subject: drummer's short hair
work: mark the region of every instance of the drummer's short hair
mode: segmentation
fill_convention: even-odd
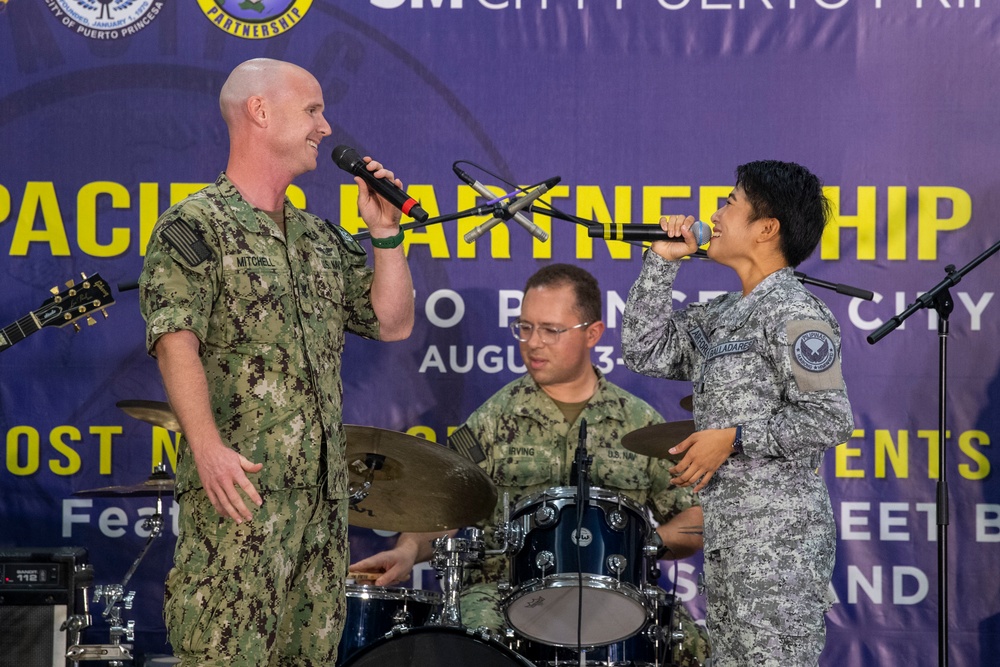
[[[525,293],[531,289],[541,287],[568,285],[572,286],[576,299],[575,309],[585,322],[595,322],[601,320],[601,294],[597,279],[587,271],[577,266],[563,263],[558,263],[545,266],[526,280]]]

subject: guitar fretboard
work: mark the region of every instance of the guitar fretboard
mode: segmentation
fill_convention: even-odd
[[[22,340],[29,335],[39,330],[39,327],[31,314],[29,314],[0,330],[0,352]]]

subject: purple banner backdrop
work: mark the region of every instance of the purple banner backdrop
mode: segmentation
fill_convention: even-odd
[[[843,364],[858,428],[849,442],[829,453],[823,467],[838,518],[840,540],[825,665],[927,665],[936,663],[937,338],[935,320],[924,310],[874,347],[864,336],[943,278],[946,264],[965,265],[1000,238],[996,112],[1000,101],[1000,15],[992,0],[303,0],[259,3],[50,0],[1,0],[0,5],[0,327],[39,307],[50,286],[97,271],[114,285],[137,278],[150,228],[161,210],[218,175],[228,147],[216,93],[232,67],[251,56],[283,57],[311,69],[323,86],[333,133],[322,152],[345,142],[390,164],[432,215],[468,208],[475,198],[450,172],[453,160],[467,159],[522,185],[561,175],[549,201],[564,210],[601,221],[652,222],[663,212],[709,216],[732,186],[734,165],[761,157],[800,161],[824,178],[838,214],[817,255],[799,268],[813,277],[875,290],[876,302],[862,302],[816,288],[844,326]],[[175,460],[171,434],[125,416],[114,404],[123,399],[164,400],[155,364],[145,355],[136,291],[116,291],[109,319],[76,335],[45,328],[0,355],[0,547],[73,545],[88,548],[100,584],[119,581],[143,545],[142,519],[153,510],[150,499],[83,499],[74,491],[143,481],[154,463]],[[440,441],[482,401],[524,369],[505,326],[516,313],[524,278],[547,261],[577,262],[600,277],[609,331],[594,360],[617,383],[649,400],[669,421],[687,418],[677,403],[689,387],[633,375],[618,364],[620,311],[640,261],[636,248],[589,239],[574,225],[535,215],[552,240],[536,243],[522,229],[501,227],[471,246],[460,238],[480,217],[408,233],[407,248],[417,293],[418,323],[410,341],[386,346],[351,339],[345,358],[345,417],[348,422],[405,431]],[[993,257],[954,287],[948,393],[950,512],[949,622],[953,665],[993,665],[1000,643],[1000,494],[992,468],[1000,418],[1000,319],[995,294],[1000,259]],[[139,651],[166,651],[159,610],[173,543],[175,506],[168,502],[167,530],[135,575]],[[353,184],[329,162],[296,183],[309,209],[357,231]],[[677,299],[688,303],[736,286],[726,269],[702,261],[683,268]],[[678,593],[699,615],[705,606],[695,587],[700,558],[677,568]],[[352,548],[361,556],[391,542],[388,535],[352,528]],[[417,585],[436,585],[425,569]],[[500,182],[468,166],[486,184]]]

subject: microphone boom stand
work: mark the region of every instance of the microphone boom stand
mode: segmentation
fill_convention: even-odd
[[[988,258],[1000,250],[1000,240],[960,270],[950,264],[945,267],[947,277],[921,296],[901,313],[893,317],[867,337],[868,344],[874,344],[896,329],[909,317],[922,308],[933,308],[938,315],[939,361],[938,394],[939,478],[936,487],[937,551],[938,585],[938,664],[942,667],[948,666],[948,527],[950,519],[949,494],[947,483],[946,427],[947,383],[947,343],[949,332],[949,318],[954,306],[949,288],[961,281],[962,277]]]

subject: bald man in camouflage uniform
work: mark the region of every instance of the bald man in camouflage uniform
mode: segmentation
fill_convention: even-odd
[[[693,253],[699,247],[690,230],[694,218],[678,216],[661,219],[661,227],[684,243],[656,242],[645,255],[642,272],[630,291],[623,319],[622,354],[629,368],[652,376],[693,381],[696,433],[673,449],[685,457],[671,470],[678,485],[699,490],[705,513],[705,570],[708,598],[708,623],[717,667],[816,666],[825,641],[825,614],[831,603],[828,593],[834,563],[836,534],[829,494],[817,470],[826,449],[848,440],[854,425],[840,366],[840,328],[827,307],[797,282],[792,269],[812,253],[819,242],[828,213],[818,178],[798,165],[765,160],[737,168],[737,184],[724,206],[713,215],[714,231],[707,255],[737,272],[744,290],[674,312],[671,293],[682,255]]]
[[[283,194],[295,176],[315,168],[319,142],[330,133],[319,85],[307,71],[287,63],[257,58],[235,68],[222,90],[219,103],[230,132],[231,148],[226,172],[213,184],[166,211],[153,230],[140,283],[148,349],[157,359],[171,406],[185,435],[178,453],[176,495],[181,511],[174,566],[167,579],[164,611],[172,645],[183,666],[332,666],[346,612],[344,581],[348,559],[345,442],[342,426],[340,365],[346,331],[388,341],[407,337],[413,322],[412,288],[403,250],[384,240],[375,253],[375,271],[366,267],[366,253],[348,234],[293,206]],[[398,233],[399,214],[360,180],[359,209],[374,238]],[[393,173],[369,161],[374,177],[393,179]]]
[[[528,279],[520,318],[513,324],[528,374],[508,384],[470,415],[465,424],[449,438],[449,445],[476,461],[494,479],[501,500],[485,530],[486,549],[499,549],[494,527],[503,519],[503,493],[508,492],[511,504],[552,487],[576,485],[570,476],[582,419],[587,419],[587,452],[592,456],[591,485],[620,493],[652,512],[659,525],[658,532],[667,549],[662,557],[681,558],[695,553],[701,546],[701,510],[690,491],[670,486],[669,463],[630,452],[619,443],[625,434],[663,420],[650,405],[609,382],[590,362],[590,352],[603,334],[600,292],[595,278],[585,271],[572,265],[556,264],[544,268]],[[490,555],[481,570],[473,568],[461,598],[462,623],[470,627],[484,626],[497,633],[503,629],[502,594],[496,584],[509,576],[509,558]],[[390,585],[409,578],[415,562],[430,559],[432,534],[402,533],[395,548],[355,563],[351,570],[384,572],[375,585]],[[686,634],[676,664],[691,667],[700,666],[709,654],[708,644],[681,603],[674,608]],[[544,646],[535,645],[534,650],[545,656]]]

